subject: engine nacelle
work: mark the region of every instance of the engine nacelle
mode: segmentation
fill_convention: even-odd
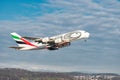
[[[59,48],[70,46],[72,44],[69,42],[63,42],[65,43],[61,43],[57,45]]]
[[[61,42],[63,43],[58,43],[54,45],[53,45],[50,47],[48,47],[48,50],[58,50],[60,48],[70,46],[72,44],[69,42]]]

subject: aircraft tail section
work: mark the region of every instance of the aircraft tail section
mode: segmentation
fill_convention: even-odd
[[[22,37],[16,33],[14,32],[12,33],[11,34],[12,38],[15,40],[18,45],[21,44],[25,44],[23,40],[21,39]]]
[[[18,33],[12,32],[14,33],[11,33],[12,38],[15,40],[18,45],[18,46],[22,46],[25,45],[23,46],[27,45],[36,47],[36,46],[24,38],[17,34]]]

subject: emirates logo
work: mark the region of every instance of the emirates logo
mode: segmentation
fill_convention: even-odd
[[[73,35],[72,33],[70,37],[75,38],[80,36],[80,33],[73,33]]]

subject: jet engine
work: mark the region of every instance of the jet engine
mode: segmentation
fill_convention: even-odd
[[[70,46],[72,44],[69,42],[61,42],[63,43],[59,43],[55,44],[55,42],[53,46],[52,44],[49,48],[48,46],[48,50],[58,50],[60,48]]]
[[[60,48],[70,46],[72,44],[69,42],[63,42],[56,45],[56,46]]]

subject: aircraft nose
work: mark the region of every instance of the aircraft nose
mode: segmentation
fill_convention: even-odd
[[[86,32],[86,38],[89,38],[90,34],[91,33]]]

